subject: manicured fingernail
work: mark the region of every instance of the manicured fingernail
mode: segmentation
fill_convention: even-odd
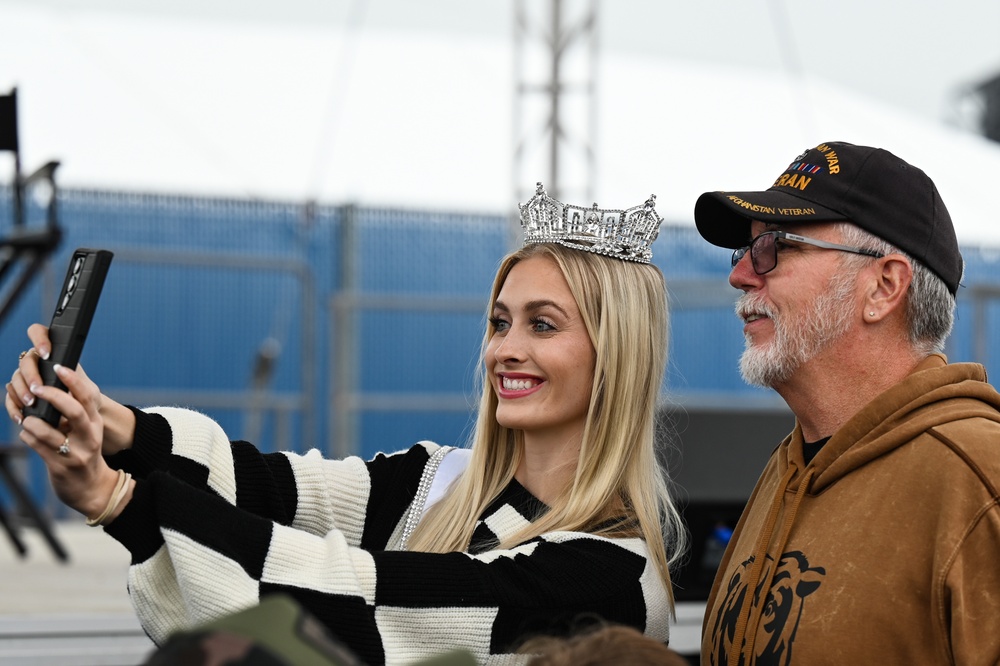
[[[23,396],[23,401],[27,406],[31,406],[34,402],[34,396],[30,393]]]
[[[32,384],[29,388],[32,394],[36,395],[40,395],[43,389],[42,385]]]
[[[19,414],[15,414],[15,418],[14,416],[15,421],[18,426],[22,425],[22,418]]]
[[[53,368],[57,375],[64,376],[67,372],[66,368],[60,364],[53,364]]]
[[[50,353],[50,349],[42,347],[37,349],[37,351],[40,357],[45,360],[48,360]]]

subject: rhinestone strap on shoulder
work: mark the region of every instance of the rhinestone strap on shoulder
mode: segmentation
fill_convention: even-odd
[[[409,538],[422,518],[427,498],[430,492],[435,475],[443,459],[454,447],[444,446],[433,453],[426,464],[414,499],[409,509],[398,549],[405,550]]]

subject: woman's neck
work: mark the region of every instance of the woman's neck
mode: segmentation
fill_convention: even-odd
[[[552,440],[529,433],[524,433],[524,454],[515,473],[516,480],[535,497],[544,503],[551,505],[552,501],[571,483],[576,470],[582,436],[569,439]]]

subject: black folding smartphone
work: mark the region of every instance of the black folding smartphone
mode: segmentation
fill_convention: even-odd
[[[62,289],[49,328],[51,352],[47,360],[39,359],[39,370],[44,384],[66,390],[65,386],[58,378],[54,370],[56,364],[75,369],[79,360],[113,256],[111,251],[79,248],[72,255]],[[58,425],[60,414],[49,402],[39,399],[30,406],[25,407],[22,412],[25,417],[31,415],[40,417],[54,427]]]

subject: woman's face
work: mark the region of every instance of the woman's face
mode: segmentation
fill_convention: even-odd
[[[504,427],[523,430],[527,440],[547,437],[562,443],[582,435],[593,383],[596,355],[578,308],[563,273],[553,259],[544,255],[536,255],[518,262],[511,270],[503,284],[491,316],[493,334],[488,344],[484,360],[485,368],[498,401],[496,420]]]

